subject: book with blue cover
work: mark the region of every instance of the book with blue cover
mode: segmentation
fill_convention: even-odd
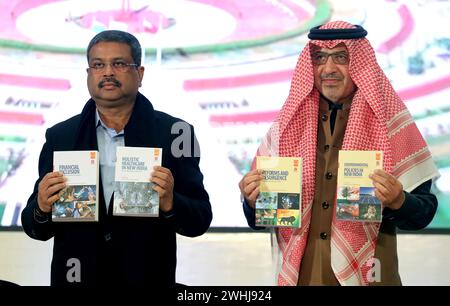
[[[161,166],[162,158],[162,148],[125,147],[118,147],[116,152],[115,179],[115,184],[113,206],[113,215],[118,216],[151,217],[159,217],[159,195],[153,188],[154,184],[149,180],[154,166]]]
[[[99,164],[98,151],[55,151],[53,158],[54,171],[62,172],[67,179],[65,188],[59,192],[59,199],[52,205],[52,221],[57,222],[69,222],[98,221],[98,202]]]

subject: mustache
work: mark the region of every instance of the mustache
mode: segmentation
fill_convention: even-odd
[[[321,80],[343,80],[343,77],[333,73],[334,74],[321,74],[320,77]]]
[[[104,87],[104,84],[107,83],[113,83],[116,87],[120,87],[123,85],[118,80],[113,77],[107,77],[105,78],[99,82],[98,87],[100,88]]]

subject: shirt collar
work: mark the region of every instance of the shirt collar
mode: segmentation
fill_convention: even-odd
[[[96,107],[95,116],[96,128],[102,127],[108,134],[111,137],[115,137],[124,136],[124,130],[120,131],[121,132],[116,132],[113,128],[109,128],[102,120],[100,116],[97,108]]]

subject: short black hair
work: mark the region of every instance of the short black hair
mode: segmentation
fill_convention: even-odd
[[[127,44],[131,49],[131,55],[135,64],[141,66],[142,49],[140,44],[136,37],[131,34],[127,32],[116,30],[107,30],[99,33],[93,37],[89,44],[87,48],[87,59],[89,62],[89,53],[93,46],[101,42],[115,42]]]

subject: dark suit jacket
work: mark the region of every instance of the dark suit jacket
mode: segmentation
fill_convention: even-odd
[[[92,99],[87,102],[81,114],[75,116],[48,129],[46,133],[46,142],[42,149],[39,161],[39,178],[25,208],[22,213],[22,224],[25,231],[30,237],[40,240],[47,240],[54,236],[53,259],[51,269],[51,285],[70,285],[93,286],[101,285],[130,286],[175,286],[176,254],[176,233],[192,237],[201,235],[206,232],[212,219],[212,213],[208,195],[203,186],[203,176],[199,168],[199,157],[194,157],[192,148],[190,152],[192,157],[186,156],[176,157],[171,154],[172,141],[181,135],[171,133],[173,123],[182,122],[189,128],[191,144],[196,143],[193,127],[176,118],[154,110],[150,102],[139,93],[130,119],[125,128],[125,145],[140,147],[163,147],[162,166],[170,169],[174,178],[174,210],[169,214],[162,214],[157,218],[117,217],[107,213],[100,175],[99,194],[99,222],[91,223],[54,223],[50,221],[43,223],[37,222],[34,213],[37,203],[38,184],[45,175],[53,169],[53,152],[71,150],[97,150],[95,114],[95,104]],[[70,269],[76,266],[67,261],[72,258],[79,260],[81,271],[81,283],[71,283],[67,281],[66,274],[74,275]],[[173,133],[180,133],[177,128]]]

